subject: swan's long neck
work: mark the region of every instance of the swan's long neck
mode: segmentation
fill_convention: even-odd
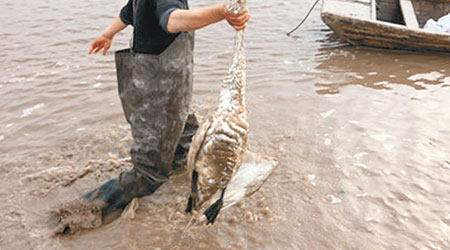
[[[245,70],[246,64],[244,46],[244,37],[245,31],[241,30],[236,32],[234,45],[233,60],[227,76],[223,82],[220,94],[220,101],[218,109],[219,112],[235,112],[239,110],[245,109],[245,98],[246,76]],[[247,5],[246,0],[230,0],[228,7],[228,11],[231,13],[238,14],[247,11]]]

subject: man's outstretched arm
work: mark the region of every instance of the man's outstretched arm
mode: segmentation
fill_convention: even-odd
[[[244,13],[236,15],[228,12],[226,8],[226,4],[221,4],[216,6],[193,10],[178,9],[172,12],[169,16],[166,29],[170,33],[174,33],[199,29],[209,25],[220,21],[226,19],[230,25],[234,27],[236,30],[240,30],[245,29],[250,16],[248,13]]]

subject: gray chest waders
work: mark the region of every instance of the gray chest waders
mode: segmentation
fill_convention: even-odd
[[[130,123],[134,140],[130,153],[135,168],[121,173],[119,177],[110,180],[82,196],[80,204],[76,202],[68,204],[55,212],[56,218],[55,232],[64,234],[73,233],[80,229],[95,228],[118,217],[129,202],[136,197],[140,197],[153,193],[161,184],[165,182],[174,168],[182,165],[182,161],[188,152],[192,137],[198,128],[197,120],[188,107],[192,97],[194,32],[185,32],[179,34],[166,50],[158,55],[135,53],[130,49],[117,51],[115,55],[119,94],[127,121]],[[134,18],[138,9],[134,8]],[[134,6],[138,5],[135,0]]]
[[[130,124],[134,140],[130,153],[134,166],[132,170],[122,173],[119,179],[121,184],[125,191],[135,197],[143,196],[153,192],[161,184],[166,181],[172,169],[172,164],[176,150],[178,158],[183,157],[188,150],[190,141],[198,126],[195,117],[189,109],[192,93],[194,32],[182,32],[165,51],[158,55],[134,53],[129,50],[117,51],[115,55],[119,94],[126,119]]]

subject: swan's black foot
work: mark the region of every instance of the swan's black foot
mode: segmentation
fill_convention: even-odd
[[[195,207],[195,203],[196,203],[194,198],[191,195],[188,200],[187,208],[186,208],[185,212],[190,213],[192,212],[193,207]]]
[[[204,212],[204,214],[207,218],[208,220],[207,225],[210,224],[214,224],[214,222],[221,209],[223,206],[223,197],[225,192],[225,188],[221,193],[221,197]]]

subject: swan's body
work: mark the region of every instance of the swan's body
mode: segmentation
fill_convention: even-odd
[[[187,165],[192,177],[192,188],[187,209],[188,213],[193,209],[198,209],[206,201],[207,201],[218,192],[222,192],[220,198],[204,213],[208,218],[208,223],[213,223],[222,205],[223,195],[228,184],[240,166],[248,145],[248,126],[247,109],[245,103],[245,88],[246,84],[245,65],[245,59],[243,43],[244,30],[236,32],[233,61],[228,74],[221,88],[219,105],[213,115],[209,116],[206,121],[202,124],[193,138],[187,158]],[[246,0],[231,0],[229,12],[239,13],[246,10]]]

